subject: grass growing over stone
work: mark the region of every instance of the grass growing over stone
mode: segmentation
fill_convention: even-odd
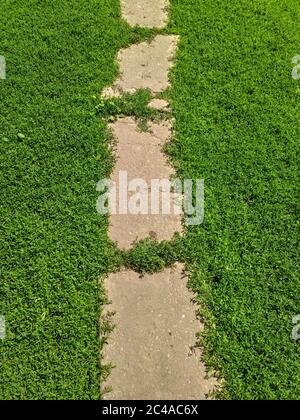
[[[183,242],[179,237],[175,237],[173,241],[166,241],[158,242],[148,239],[139,242],[130,250],[123,253],[124,266],[141,274],[157,272],[178,262],[182,261],[182,262],[186,261],[186,256],[182,247]]]
[[[131,94],[125,93],[120,97],[116,97],[105,99],[100,98],[95,108],[97,114],[102,118],[110,120],[114,120],[121,117],[130,116],[137,119],[141,118],[146,119],[153,119],[159,113],[155,110],[147,106],[152,97],[151,92],[147,90],[138,90],[135,94]]]

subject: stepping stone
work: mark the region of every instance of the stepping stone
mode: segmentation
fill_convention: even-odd
[[[114,320],[116,327],[104,349],[104,363],[112,363],[115,367],[104,386],[112,386],[113,391],[103,397],[107,400],[202,400],[207,398],[207,394],[214,389],[217,383],[215,378],[207,379],[204,365],[200,360],[200,350],[194,346],[197,340],[196,335],[201,329],[201,324],[196,318],[197,307],[192,301],[194,296],[187,288],[187,279],[184,274],[184,266],[178,263],[174,268],[170,268],[156,274],[146,275],[142,278],[135,272],[126,270],[112,274],[105,281],[108,292],[108,298],[112,300],[112,305],[107,306],[109,311],[117,311]]]
[[[104,355],[104,363],[111,363],[116,366],[104,385],[114,389],[103,398],[109,400],[196,400],[207,399],[209,394],[217,385],[215,378],[208,379],[201,358],[200,350],[195,345],[201,325],[196,317],[197,307],[193,304],[194,295],[187,289],[187,278],[182,264],[177,264],[173,267],[152,275],[148,274],[141,278],[138,273],[125,269],[117,273],[110,274],[105,281],[109,299],[113,302],[106,310],[116,312],[115,320],[116,327],[103,351]],[[119,248],[129,250],[135,242],[149,237],[156,240],[171,240],[176,232],[182,232],[181,196],[171,191],[164,195],[169,187],[165,185],[155,212],[151,207],[154,189],[150,182],[154,180],[170,180],[174,172],[162,150],[171,136],[172,122],[168,121],[160,123],[148,122],[148,132],[141,132],[134,118],[120,118],[110,126],[115,139],[116,164],[111,178],[116,186],[116,211],[111,211],[109,231],[110,238],[118,244]],[[125,93],[133,94],[140,89],[149,89],[154,97],[169,87],[169,72],[172,66],[179,38],[173,35],[157,35],[152,42],[143,42],[120,51],[118,55],[120,75],[117,81],[101,93],[103,98],[118,97]],[[132,26],[136,25],[151,28],[163,28],[167,22],[167,0],[121,0],[123,18]],[[141,182],[139,192],[142,198],[147,198],[147,208],[133,214],[128,211],[128,205],[136,195],[136,188],[127,190],[132,180]],[[161,99],[155,98],[150,101],[149,106],[158,110],[169,111],[169,103]],[[170,212],[162,212],[161,196],[170,204]],[[126,200],[120,213],[120,204],[123,188]]]
[[[0,56],[0,79],[4,80],[5,78],[6,80],[6,61],[4,56]]]
[[[148,106],[151,108],[158,110],[165,111],[170,111],[169,104],[166,100],[162,99],[155,98],[150,101]]]
[[[138,127],[136,121],[132,118],[123,118],[110,125],[110,127],[116,140],[116,164],[111,179],[117,184],[117,213],[110,215],[109,235],[112,240],[117,242],[118,246],[123,249],[130,249],[135,242],[150,237],[157,240],[170,240],[174,236],[175,232],[182,232],[180,197],[174,192],[170,192],[170,214],[162,214],[162,208],[155,214],[151,214],[151,180],[156,179],[162,180],[163,179],[169,180],[174,171],[168,163],[166,155],[162,151],[163,147],[169,139],[171,134],[171,122],[164,122],[157,124],[150,121],[149,126],[150,132],[141,132]],[[119,207],[120,202],[118,198],[120,189],[119,175],[123,171],[127,171],[127,179],[128,183],[134,179],[143,179],[147,184],[142,191],[148,198],[148,209],[147,214],[120,214]],[[162,193],[158,202],[162,203]],[[127,195],[129,200],[133,193]],[[161,191],[167,191],[163,187]]]
[[[132,26],[141,26],[149,28],[165,28],[168,18],[168,14],[167,9],[169,4],[169,0],[121,0],[121,6],[123,18]]]
[[[5,339],[6,337],[6,333],[5,318],[4,316],[0,315],[0,339]]]
[[[168,78],[169,71],[172,66],[172,60],[175,54],[179,37],[172,35],[157,35],[151,43],[144,42],[130,46],[126,49],[121,50],[118,54],[118,60],[120,68],[120,78],[115,82],[113,86],[105,89],[102,94],[104,98],[120,96],[124,92],[133,94],[139,89],[150,89],[152,93],[156,94],[165,91],[170,85]]]

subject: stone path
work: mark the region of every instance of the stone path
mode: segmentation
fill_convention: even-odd
[[[116,139],[118,140],[116,153],[117,157],[117,161],[112,175],[112,179],[119,186],[119,177],[121,171],[127,171],[128,182],[135,179],[143,179],[147,184],[144,192],[147,196],[147,200],[150,207],[151,199],[151,180],[156,179],[169,179],[174,172],[168,163],[166,157],[162,152],[162,148],[169,139],[171,135],[171,126],[170,122],[166,122],[158,124],[153,123],[149,123],[150,132],[140,132],[134,119],[130,118],[125,118],[119,120],[110,126]],[[179,213],[180,205],[178,210],[174,210],[171,214],[144,214],[113,214],[110,218],[109,234],[111,239],[117,242],[120,248],[128,250],[133,246],[134,242],[150,237],[160,241],[163,240],[170,240],[176,232],[182,232],[181,218],[181,214],[175,214]],[[171,201],[176,207],[176,195],[171,193]],[[117,200],[117,205],[119,208],[119,200]],[[117,191],[119,197],[119,187]]]
[[[6,79],[6,61],[4,56],[0,56],[0,79]]]
[[[104,362],[116,365],[104,386],[112,386],[113,391],[105,395],[105,399],[157,400],[168,399],[185,399],[194,400],[207,398],[208,393],[213,390],[216,384],[215,379],[207,379],[204,366],[200,359],[199,349],[195,347],[197,333],[202,329],[196,315],[197,307],[194,303],[193,296],[186,286],[187,280],[182,264],[152,275],[148,274],[141,278],[134,271],[124,270],[110,275],[104,282],[111,302],[106,311],[116,311],[115,320],[116,327],[104,349]],[[117,185],[118,205],[122,195],[119,183],[120,174],[127,172],[128,183],[135,178],[143,179],[142,193],[151,198],[151,179],[169,179],[174,173],[162,148],[170,139],[172,131],[172,121],[158,123],[148,122],[148,132],[141,132],[136,121],[130,117],[119,119],[110,126],[116,142],[116,163],[112,176]],[[123,95],[123,92],[133,93],[142,88],[148,88],[154,96],[149,105],[157,109],[169,110],[169,104],[156,96],[169,87],[169,75],[179,38],[172,35],[157,35],[153,41],[131,46],[118,54],[120,77],[113,85],[102,92],[104,98]],[[129,250],[136,241],[149,237],[156,240],[170,240],[176,231],[182,233],[181,216],[178,210],[178,196],[171,192],[172,211],[168,214],[111,214],[110,219],[109,236],[123,249]],[[166,26],[168,2],[163,0],[121,0],[123,17],[129,24],[155,28],[160,28]],[[132,198],[129,192],[128,201]]]
[[[178,37],[173,35],[157,35],[151,43],[143,42],[139,44],[130,46],[129,48],[121,50],[118,55],[118,60],[120,71],[120,78],[116,81],[112,87],[109,87],[103,91],[102,96],[107,98],[120,96],[123,93],[134,93],[139,89],[149,89],[155,94],[162,92],[169,87],[168,73],[172,65],[172,60],[175,54],[178,40]]]
[[[161,28],[165,27],[168,19],[168,15],[167,10],[169,3],[167,0],[121,0],[121,5],[123,18],[132,26],[140,26],[150,28]]]
[[[200,329],[199,324],[195,317],[195,307],[191,302],[193,296],[186,287],[187,279],[184,274],[184,267],[179,264],[175,267],[152,275],[146,275],[142,278],[135,272],[126,270],[113,274],[107,279],[106,284],[112,303],[112,310],[116,311],[115,321],[117,326],[106,349],[107,361],[112,361],[117,367],[113,369],[106,385],[113,387],[113,392],[106,395],[107,399],[133,400],[146,399],[175,399],[204,399],[215,383],[214,379],[206,380],[204,367],[199,361],[200,356],[199,349],[193,348],[195,344],[195,336]]]

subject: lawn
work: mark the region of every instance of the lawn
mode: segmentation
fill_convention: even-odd
[[[0,54],[7,58],[7,80],[0,80],[0,183],[1,187],[0,226],[1,265],[0,272],[0,314],[6,316],[7,338],[0,341],[0,399],[99,399],[99,364],[98,317],[101,297],[97,278],[110,270],[114,263],[113,250],[107,239],[107,221],[96,213],[96,183],[110,173],[111,162],[105,125],[96,114],[94,95],[98,96],[105,85],[110,84],[116,75],[115,53],[130,41],[128,26],[120,22],[119,0],[64,0],[60,1],[14,0],[0,2]]]
[[[292,58],[300,53],[300,9],[298,0],[277,1],[273,0],[213,0],[172,0],[170,29],[182,37],[176,67],[172,74],[173,86],[170,94],[176,120],[176,133],[171,153],[182,178],[204,178],[206,187],[206,216],[204,225],[190,228],[185,241],[187,260],[193,269],[192,283],[199,292],[199,299],[207,305],[206,315],[209,322],[206,337],[209,364],[218,367],[226,382],[222,396],[234,399],[300,399],[300,342],[291,340],[292,318],[300,312],[300,301],[298,224],[299,218],[299,163],[298,152],[300,120],[300,81],[291,79]]]
[[[291,79],[292,58],[300,53],[300,13],[298,1],[246,0],[171,0],[169,28],[161,32],[179,34],[181,39],[175,67],[172,72],[172,87],[168,93],[176,118],[174,138],[168,150],[181,178],[205,179],[205,220],[202,225],[189,227],[186,236],[169,244],[143,243],[122,257],[107,238],[107,220],[96,213],[96,183],[111,174],[112,160],[106,123],[99,118],[122,114],[144,119],[156,117],[145,106],[149,97],[147,92],[140,92],[135,97],[102,103],[98,97],[104,86],[110,85],[118,73],[114,59],[120,48],[153,35],[153,31],[130,29],[120,18],[119,0],[0,1],[0,52],[7,60],[7,80],[0,80],[0,185],[2,197],[0,205],[0,315],[6,316],[7,338],[0,341],[0,399],[100,399],[101,364],[99,360],[99,314],[104,297],[98,279],[122,264],[142,272],[159,270],[177,260],[185,262],[191,271],[191,284],[199,296],[207,326],[205,332],[205,357],[209,368],[217,368],[224,380],[221,397],[231,399],[298,399],[300,394],[300,341],[291,340],[292,318],[300,313],[300,298],[298,237],[299,203],[298,155],[300,96],[300,81]]]

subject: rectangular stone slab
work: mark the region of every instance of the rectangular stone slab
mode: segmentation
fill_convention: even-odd
[[[140,278],[136,272],[126,270],[110,275],[105,281],[108,297],[112,302],[106,310],[117,311],[114,320],[116,327],[104,349],[104,362],[116,365],[104,386],[112,386],[113,391],[105,395],[104,399],[113,400],[138,400],[185,399],[190,400],[205,399],[216,384],[215,378],[207,379],[204,365],[200,360],[200,350],[194,347],[197,340],[196,335],[202,327],[196,316],[197,308],[193,302],[193,294],[186,288],[187,280],[184,274],[184,265],[177,264],[174,268],[168,268],[161,272]]]
[[[167,8],[169,4],[169,0],[121,0],[122,17],[132,26],[140,26],[150,28],[165,28],[168,18]]]
[[[155,94],[162,92],[170,86],[169,79],[169,72],[173,64],[172,61],[176,52],[179,37],[174,35],[158,35],[150,42],[144,42],[132,45],[125,49],[120,50],[118,54],[118,60],[120,71],[120,76],[111,87],[106,87],[102,93],[102,97],[107,98],[121,95],[125,92],[130,93],[134,93],[139,89],[148,89]]]
[[[174,171],[168,162],[167,157],[161,150],[171,136],[171,123],[166,121],[158,124],[152,122],[149,125],[150,132],[140,132],[135,120],[131,118],[123,118],[110,125],[110,127],[116,140],[116,148],[115,152],[116,160],[116,164],[111,178],[117,185],[117,196],[119,192],[119,175],[121,171],[127,171],[128,177],[128,183],[134,179],[143,179],[149,187],[145,192],[147,194],[149,203],[149,212],[145,214],[118,214],[110,214],[109,237],[116,242],[121,249],[129,249],[137,241],[150,237],[157,240],[170,240],[176,232],[182,232],[182,215],[177,212],[179,206],[175,206],[179,197],[174,193],[170,193],[170,214],[163,214],[162,210],[159,214],[151,214],[151,179],[165,179],[169,180]],[[159,202],[162,203],[161,197]],[[130,196],[128,193],[128,200]]]

